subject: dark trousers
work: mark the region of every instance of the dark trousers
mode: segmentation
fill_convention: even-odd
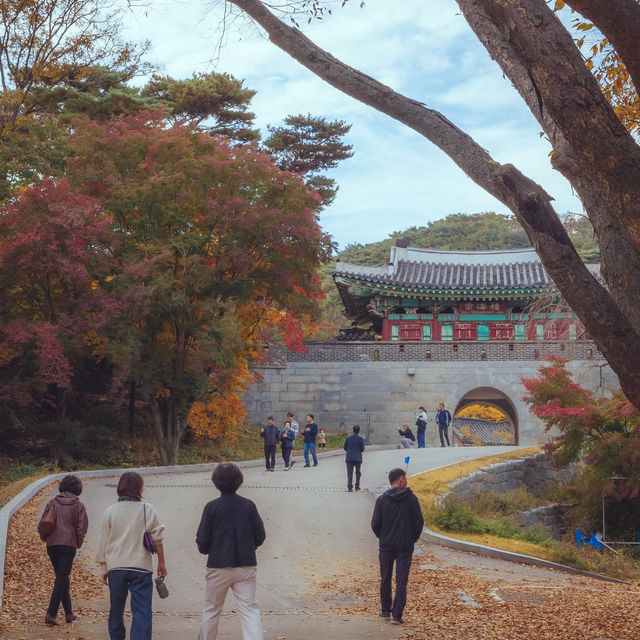
[[[417,440],[418,448],[425,448],[426,446],[425,432],[424,431],[422,432],[418,431],[417,436]]]
[[[448,425],[445,423],[438,423],[439,435],[441,443],[441,446],[445,446],[445,438],[447,446],[450,446],[450,443],[448,435]]]
[[[71,571],[74,558],[76,554],[76,547],[65,545],[53,545],[47,547],[47,552],[51,561],[55,574],[55,580],[47,612],[52,617],[56,617],[61,603],[66,614],[73,614],[69,590],[69,578]]]
[[[266,469],[275,468],[275,460],[277,445],[268,445],[264,445]]]
[[[290,460],[292,452],[292,448],[288,447],[282,447],[282,457],[286,468],[290,466]]]
[[[381,580],[380,585],[380,592],[381,610],[385,612],[390,612],[393,618],[401,620],[407,597],[407,585],[410,567],[412,560],[412,551],[381,551],[379,553],[379,559]],[[395,597],[392,602],[392,578],[394,561],[396,566],[396,590]]]
[[[355,488],[358,489],[360,488],[360,483],[361,473],[360,468],[362,463],[359,461],[346,461],[347,475],[347,488],[352,490],[353,486],[353,473],[355,468]]]

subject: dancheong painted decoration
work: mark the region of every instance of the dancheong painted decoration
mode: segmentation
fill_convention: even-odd
[[[588,338],[578,319],[559,296],[533,248],[496,251],[447,251],[410,247],[401,240],[391,248],[389,264],[385,266],[367,266],[337,262],[333,276],[344,306],[344,313],[351,322],[351,328],[341,330],[338,340],[427,341],[495,341],[578,340]]]

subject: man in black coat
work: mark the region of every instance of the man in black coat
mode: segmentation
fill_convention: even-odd
[[[264,441],[265,462],[267,471],[275,471],[275,463],[276,451],[279,440],[279,429],[275,426],[273,416],[269,416],[267,420],[267,426],[261,427],[260,434]]]
[[[391,618],[391,624],[403,624],[402,616],[406,601],[407,582],[415,543],[419,538],[423,529],[424,522],[418,499],[407,486],[406,472],[397,467],[389,472],[389,481],[391,488],[378,498],[375,505],[371,523],[372,530],[379,539],[379,559],[381,579],[380,588],[381,610],[379,615],[384,618]],[[391,585],[394,561],[396,566],[396,593],[392,603],[392,589]]]
[[[256,583],[257,567],[256,550],[264,541],[266,536],[263,522],[253,501],[235,494],[243,481],[243,474],[234,463],[221,463],[213,470],[212,479],[221,496],[205,505],[196,536],[196,543],[200,553],[207,555],[206,590],[199,640],[216,640],[218,626],[227,591],[231,588],[238,603],[244,639],[263,640],[261,619],[256,597]]]
[[[359,491],[360,487],[362,456],[365,446],[363,438],[359,435],[360,425],[354,425],[352,434],[346,438],[343,448],[346,452],[347,482],[347,488],[349,492],[353,492],[353,473],[355,468],[355,490]]]

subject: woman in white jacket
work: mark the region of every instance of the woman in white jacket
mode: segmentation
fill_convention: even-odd
[[[163,578],[167,575],[162,540],[165,527],[160,521],[153,506],[142,501],[144,480],[137,472],[129,471],[122,474],[117,485],[118,502],[108,507],[102,519],[100,541],[97,560],[102,571],[104,584],[108,584],[110,593],[110,606],[108,629],[111,640],[124,640],[126,635],[123,616],[127,595],[131,594],[132,621],[130,635],[130,640],[152,640],[152,621],[153,565],[151,552],[144,547],[143,538],[145,531],[151,535],[158,555],[157,574]]]

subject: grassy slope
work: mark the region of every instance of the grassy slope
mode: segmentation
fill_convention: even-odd
[[[430,524],[431,529],[446,536],[507,551],[523,554],[626,580],[638,580],[640,576],[637,562],[623,555],[613,556],[609,554],[604,554],[584,546],[578,549],[571,544],[552,540],[544,544],[538,544],[492,535],[445,531],[439,529]],[[534,455],[541,451],[538,447],[517,450],[501,455],[482,458],[423,473],[409,478],[409,484],[420,501],[424,513],[428,513],[436,497],[445,493],[449,490],[448,484],[492,464]]]

